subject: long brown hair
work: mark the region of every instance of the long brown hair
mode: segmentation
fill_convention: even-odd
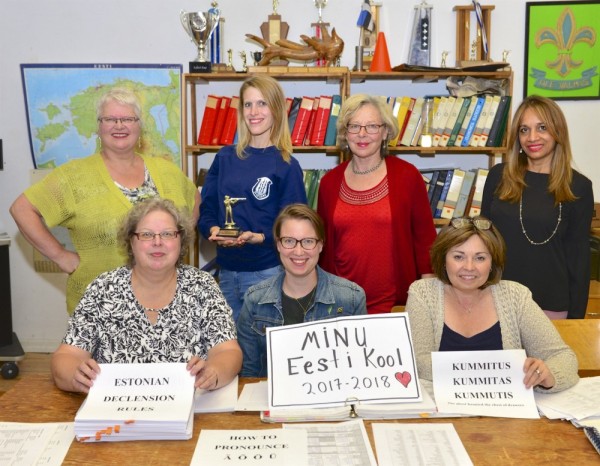
[[[289,163],[291,159],[292,151],[292,145],[287,116],[286,99],[283,90],[278,82],[270,76],[258,74],[250,77],[245,80],[240,88],[237,120],[238,136],[238,142],[236,146],[236,153],[242,160],[245,156],[245,149],[250,143],[251,139],[251,135],[246,125],[243,114],[244,102],[244,93],[250,87],[257,89],[262,95],[266,102],[272,114],[273,120],[270,137],[272,143],[281,153],[283,160]]]
[[[570,187],[573,177],[572,164],[572,156],[568,128],[563,112],[553,100],[541,96],[533,95],[524,99],[515,113],[509,135],[507,161],[503,171],[503,175],[496,191],[499,199],[514,203],[519,201],[526,186],[525,179],[528,163],[526,154],[522,152],[519,140],[519,133],[524,112],[529,109],[533,110],[545,125],[556,144],[551,163],[548,191],[553,195],[556,205],[561,202],[572,201],[576,199]]]

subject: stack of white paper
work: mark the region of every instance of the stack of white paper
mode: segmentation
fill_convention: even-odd
[[[100,364],[101,371],[87,397],[75,417],[75,433],[77,440],[88,442],[142,440],[175,440],[190,439],[193,431],[194,399],[194,377],[187,371],[185,363],[155,363],[151,364]]]
[[[551,419],[564,419],[572,421],[575,425],[580,426],[588,425],[597,426],[600,419],[600,406],[598,402],[600,398],[600,377],[589,377],[587,378],[581,378],[575,386],[561,392],[548,394],[536,392],[534,396],[538,409],[542,414]]]

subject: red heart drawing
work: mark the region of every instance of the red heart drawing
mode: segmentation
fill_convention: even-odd
[[[411,379],[411,374],[408,372],[398,372],[395,374],[395,378],[406,388],[410,382],[412,378]]]

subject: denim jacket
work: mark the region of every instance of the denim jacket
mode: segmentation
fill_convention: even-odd
[[[282,289],[285,271],[278,275],[263,281],[249,288],[244,298],[244,304],[237,322],[238,332],[238,341],[243,352],[243,365],[240,375],[248,377],[267,377],[266,327],[283,326],[284,320],[282,309]],[[307,322],[345,316],[366,314],[366,298],[363,289],[353,282],[326,272],[317,266],[317,273],[318,279],[315,299],[305,316],[304,321]]]

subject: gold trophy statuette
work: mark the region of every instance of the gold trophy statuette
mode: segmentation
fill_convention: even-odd
[[[224,227],[220,228],[217,236],[229,238],[236,238],[240,236],[241,232],[240,228],[234,223],[233,217],[232,206],[236,204],[239,201],[243,201],[247,198],[233,198],[227,195],[224,197],[225,213],[225,223]]]

